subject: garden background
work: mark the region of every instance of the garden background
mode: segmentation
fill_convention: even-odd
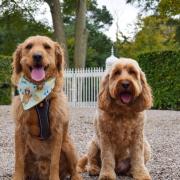
[[[10,104],[11,94],[11,85],[10,81],[11,71],[12,54],[18,44],[25,40],[29,36],[38,34],[48,36],[59,42],[63,47],[65,52],[66,66],[71,68],[96,67],[104,67],[106,58],[110,55],[110,50],[113,44],[116,57],[128,57],[136,59],[146,74],[149,82],[153,90],[154,100],[154,109],[169,109],[180,110],[180,21],[180,1],[176,0],[127,0],[126,3],[130,3],[134,6],[139,6],[142,10],[138,17],[135,27],[135,32],[133,37],[127,37],[121,30],[117,23],[116,39],[114,42],[102,32],[111,26],[114,19],[106,6],[98,7],[98,0],[66,0],[62,1],[56,0],[30,0],[16,1],[2,0],[0,3],[0,105]],[[48,4],[51,11],[53,22],[53,28],[45,22],[36,21],[35,16],[45,2]]]

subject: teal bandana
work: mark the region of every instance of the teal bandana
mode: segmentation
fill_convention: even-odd
[[[22,76],[19,81],[18,86],[18,91],[20,95],[20,98],[22,102],[24,110],[27,110],[33,107],[38,104],[46,98],[50,93],[54,87],[55,85],[55,78],[53,78],[49,79],[42,84],[41,85],[37,85],[27,80]]]

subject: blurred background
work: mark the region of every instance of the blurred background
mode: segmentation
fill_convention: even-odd
[[[18,44],[22,42],[28,37],[34,35],[45,35],[50,37],[59,42],[64,49],[66,64],[66,68],[77,68],[100,67],[105,67],[105,59],[110,56],[112,45],[114,48],[114,53],[116,57],[128,57],[136,59],[146,74],[149,82],[153,89],[155,100],[154,108],[163,109],[180,109],[180,17],[180,0],[0,0],[0,104],[10,104],[10,80],[12,55]]]

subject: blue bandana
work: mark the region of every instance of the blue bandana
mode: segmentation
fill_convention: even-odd
[[[18,93],[19,91],[21,101],[23,105],[24,110],[27,110],[33,107],[38,104],[46,98],[51,92],[55,85],[55,78],[53,78],[49,79],[42,84],[38,85],[34,84],[35,83],[30,82],[27,80],[22,76],[19,81],[18,86]]]

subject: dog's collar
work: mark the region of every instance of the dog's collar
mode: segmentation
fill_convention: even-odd
[[[31,82],[26,79],[22,76],[19,81],[16,93],[20,95],[20,97],[24,110],[27,110],[35,106],[41,102],[50,94],[53,89],[55,85],[55,78],[51,78],[42,83],[43,84],[38,85]]]

